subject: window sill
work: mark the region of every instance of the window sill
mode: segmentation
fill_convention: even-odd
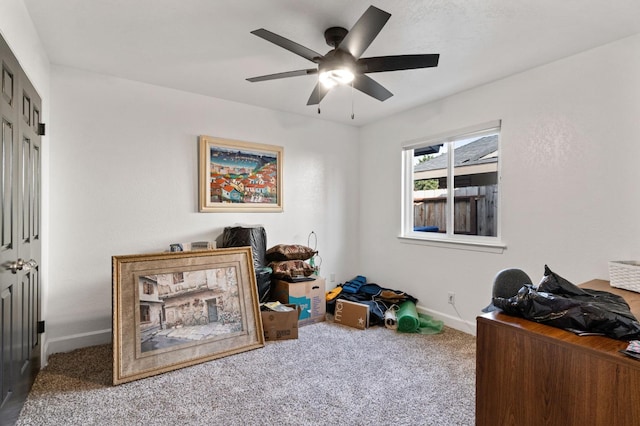
[[[463,250],[476,251],[489,253],[502,254],[506,247],[504,243],[496,241],[472,241],[467,239],[443,238],[426,238],[425,236],[401,235],[397,237],[401,243],[422,245],[445,248]]]

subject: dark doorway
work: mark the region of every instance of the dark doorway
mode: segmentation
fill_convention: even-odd
[[[208,319],[209,323],[216,322],[218,322],[218,314],[217,299],[213,298],[215,299],[211,299],[207,300],[208,314]]]

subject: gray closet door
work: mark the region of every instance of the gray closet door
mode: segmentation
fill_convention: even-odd
[[[13,424],[17,417],[40,366],[40,342],[39,327],[41,304],[40,264],[41,250],[41,205],[41,150],[39,128],[41,113],[41,100],[18,63],[5,41],[0,36],[0,53],[1,73],[0,114],[1,124],[0,149],[0,321],[0,424]]]

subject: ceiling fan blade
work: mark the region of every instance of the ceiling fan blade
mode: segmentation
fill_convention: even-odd
[[[363,74],[361,74],[356,76],[353,82],[353,86],[360,91],[378,100],[383,101],[394,95],[381,85],[371,78]]]
[[[320,59],[324,56],[308,48],[265,29],[262,28],[251,32],[251,33],[266,40],[279,46],[315,63],[319,63]]]
[[[348,51],[356,60],[360,57],[373,41],[392,15],[373,6],[370,6],[355,24],[342,41],[338,47],[339,50]]]
[[[437,67],[439,60],[439,54],[418,54],[416,55],[404,55],[388,56],[361,58],[357,62],[359,72],[368,73],[403,70],[433,67]]]
[[[250,82],[256,82],[272,80],[285,78],[299,76],[317,74],[318,70],[316,69],[306,69],[304,70],[300,70],[278,73],[249,78],[245,79]]]
[[[329,91],[324,85],[318,82],[315,87],[310,96],[308,100],[307,105],[315,105],[319,104]]]

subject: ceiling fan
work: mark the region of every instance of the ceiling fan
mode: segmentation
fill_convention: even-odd
[[[439,54],[419,54],[386,56],[362,58],[360,57],[373,41],[392,15],[371,5],[349,31],[341,27],[330,27],[324,33],[326,43],[333,48],[323,55],[279,35],[262,28],[251,32],[253,34],[292,52],[319,65],[315,68],[291,71],[248,78],[249,82],[257,82],[292,77],[318,74],[318,82],[308,100],[307,105],[318,105],[331,88],[339,84],[352,84],[354,88],[382,102],[394,94],[365,74],[370,73],[436,67],[439,60]]]

